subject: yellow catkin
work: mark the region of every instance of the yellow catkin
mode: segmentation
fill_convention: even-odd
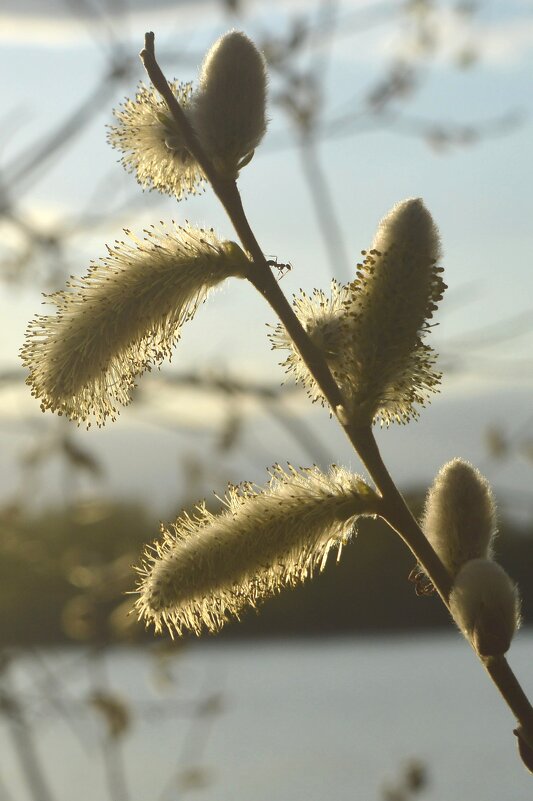
[[[323,569],[330,549],[339,549],[351,534],[355,518],[359,515],[377,513],[379,500],[360,477],[335,466],[325,475],[316,468],[298,471],[290,467],[286,471],[277,465],[272,471],[270,485],[262,492],[247,484],[229,488],[223,513],[211,514],[202,503],[192,515],[184,513],[171,528],[162,528],[162,538],[146,551],[143,565],[139,569],[141,579],[136,606],[140,617],[160,631],[165,626],[172,634],[190,630],[199,633],[203,627],[215,632],[231,617],[238,618],[246,606],[254,607],[263,599],[310,576],[317,569]]]
[[[372,248],[363,252],[363,261],[357,265],[356,279],[345,287],[333,282],[330,297],[317,290],[310,297],[303,293],[294,301],[295,312],[317,346],[321,349],[342,392],[351,419],[359,425],[379,421],[386,424],[395,421],[403,423],[418,415],[417,406],[424,405],[439,386],[440,374],[434,370],[435,354],[422,340],[430,327],[430,321],[445,288],[437,262],[441,255],[438,234],[431,216],[419,198],[398,203],[380,223]],[[321,393],[282,326],[278,326],[271,338],[274,348],[288,349],[290,353],[284,364],[307,389],[313,400],[324,401]]]
[[[134,99],[126,99],[123,105],[113,111],[118,124],[109,127],[108,142],[123,154],[121,162],[127,172],[133,173],[142,187],[146,189],[154,189],[180,199],[187,194],[196,194],[203,189],[204,175],[196,161],[185,146],[165,102],[156,90],[141,83]],[[184,84],[174,81],[169,85],[187,116],[190,112],[192,91],[192,83]]]
[[[55,315],[40,315],[30,322],[21,354],[23,362],[29,370],[27,381],[44,410],[49,409],[78,422],[103,424],[107,419],[116,417],[119,405],[128,405],[137,376],[170,356],[183,324],[192,317],[211,289],[230,276],[243,276],[249,262],[236,243],[219,241],[212,231],[161,225],[146,230],[144,238],[140,240],[127,230],[128,241],[116,241],[105,259],[93,265],[87,275],[67,283],[67,289],[48,296],[47,301],[58,307]]]

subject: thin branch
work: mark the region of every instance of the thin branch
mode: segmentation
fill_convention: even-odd
[[[26,721],[22,707],[16,698],[12,689],[6,686],[7,682],[4,676],[0,690],[0,710],[7,719],[12,742],[21,766],[21,771],[28,787],[29,792],[34,801],[53,801],[54,797],[49,787],[31,731]]]
[[[451,585],[450,575],[426,538],[392,479],[383,461],[371,428],[359,428],[348,425],[347,432],[351,441],[380,492],[383,498],[383,517],[400,536],[408,546],[419,563],[427,573],[447,608]]]
[[[32,144],[25,155],[17,155],[13,169],[5,168],[5,182],[12,188],[30,177],[34,182],[37,171],[41,171],[51,163],[53,157],[59,154],[66,143],[82,132],[87,123],[94,117],[95,110],[106,105],[114,90],[114,84],[121,76],[112,72],[105,74],[91,92],[74,111],[58,126],[56,130],[42,141],[40,145]]]
[[[213,726],[215,718],[217,696],[212,694],[213,677],[206,674],[199,698],[194,705],[194,713],[191,717],[188,730],[182,740],[181,752],[178,756],[176,766],[170,777],[165,784],[159,796],[160,801],[171,797],[172,792],[186,769],[194,768],[199,766],[207,745]],[[206,707],[209,708],[210,702],[215,697],[215,708],[211,714],[206,714]]]
[[[316,142],[308,136],[301,138],[299,150],[303,171],[315,209],[315,214],[323,239],[333,275],[343,274],[348,282],[354,278],[350,274],[350,262],[343,233],[341,229],[334,209],[333,200],[328,182],[318,154]]]
[[[191,373],[182,373],[176,376],[159,379],[172,386],[192,386],[209,392],[218,391],[229,397],[237,395],[254,398],[259,401],[270,415],[299,446],[315,461],[324,465],[331,464],[332,458],[327,447],[313,430],[311,426],[300,417],[292,415],[285,406],[285,397],[288,393],[277,386],[243,381],[230,376],[204,375],[195,372]],[[0,372],[0,382],[2,377]]]
[[[470,332],[460,334],[446,341],[449,349],[458,348],[461,353],[468,349],[493,347],[507,340],[511,340],[533,331],[533,310],[529,309],[525,311],[493,324],[481,328],[477,328]]]
[[[110,801],[129,801],[130,797],[125,767],[123,761],[123,756],[118,738],[109,733],[102,741],[102,754]],[[100,649],[96,649],[91,656],[88,665],[94,694],[96,695],[100,692],[110,693],[109,683],[105,663],[105,656]]]
[[[300,416],[290,414],[284,407],[282,398],[275,401],[266,401],[265,405],[272,416],[285,431],[290,436],[309,454],[313,461],[318,463],[323,466],[331,464],[333,460],[329,451],[310,425]]]
[[[194,157],[212,186],[216,194],[220,197],[220,191],[224,194],[227,188],[228,181],[224,181],[219,175],[200,143],[196,134],[174,94],[155,57],[155,36],[153,32],[146,32],[145,37],[145,48],[140,52],[140,57],[154,87],[161,95],[165,101],[182,135],[188,150]]]
[[[50,705],[64,720],[81,745],[85,748],[91,745],[90,740],[87,736],[84,728],[79,725],[79,715],[72,715],[68,707],[69,699],[67,684],[63,680],[63,675],[61,671],[56,672],[49,666],[39,650],[34,647],[29,650],[31,650],[32,658],[39,669],[41,675],[38,680],[42,690],[42,695],[46,703]]]

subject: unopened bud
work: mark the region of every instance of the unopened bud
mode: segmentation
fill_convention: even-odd
[[[251,40],[243,32],[231,31],[218,39],[208,52],[202,65],[199,81],[200,87],[193,100],[193,124],[202,144],[219,170],[235,175],[241,166],[249,161],[254,150],[262,139],[266,129],[266,67],[264,58]]]
[[[489,483],[476,468],[466,461],[456,458],[443,466],[437,475],[428,493],[422,526],[427,538],[438,555],[453,577],[466,561],[490,556],[491,544],[496,532],[496,511],[494,499]]]
[[[480,558],[466,562],[458,573],[449,600],[451,612],[457,624],[481,656],[495,656],[502,655],[508,650],[513,636],[520,623],[520,601],[517,588],[502,567],[492,560]]]

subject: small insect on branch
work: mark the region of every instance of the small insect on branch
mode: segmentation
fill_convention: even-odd
[[[284,263],[278,262],[277,256],[268,256],[266,262],[269,267],[278,269],[278,280],[280,280],[284,275],[292,270],[292,265],[290,262]]]

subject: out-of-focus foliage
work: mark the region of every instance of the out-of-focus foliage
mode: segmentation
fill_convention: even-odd
[[[409,761],[403,766],[400,774],[395,782],[388,782],[383,786],[382,795],[382,801],[411,801],[428,789],[429,781],[429,777],[427,768],[425,764],[418,760],[414,759]]]
[[[126,593],[135,587],[131,566],[136,559],[147,532],[158,524],[142,509],[134,507],[110,507],[106,504],[93,503],[70,509],[55,509],[30,520],[3,514],[0,533],[0,614],[3,645],[12,642],[33,644],[69,640],[99,644],[136,638],[143,631],[129,614],[132,603]]]

